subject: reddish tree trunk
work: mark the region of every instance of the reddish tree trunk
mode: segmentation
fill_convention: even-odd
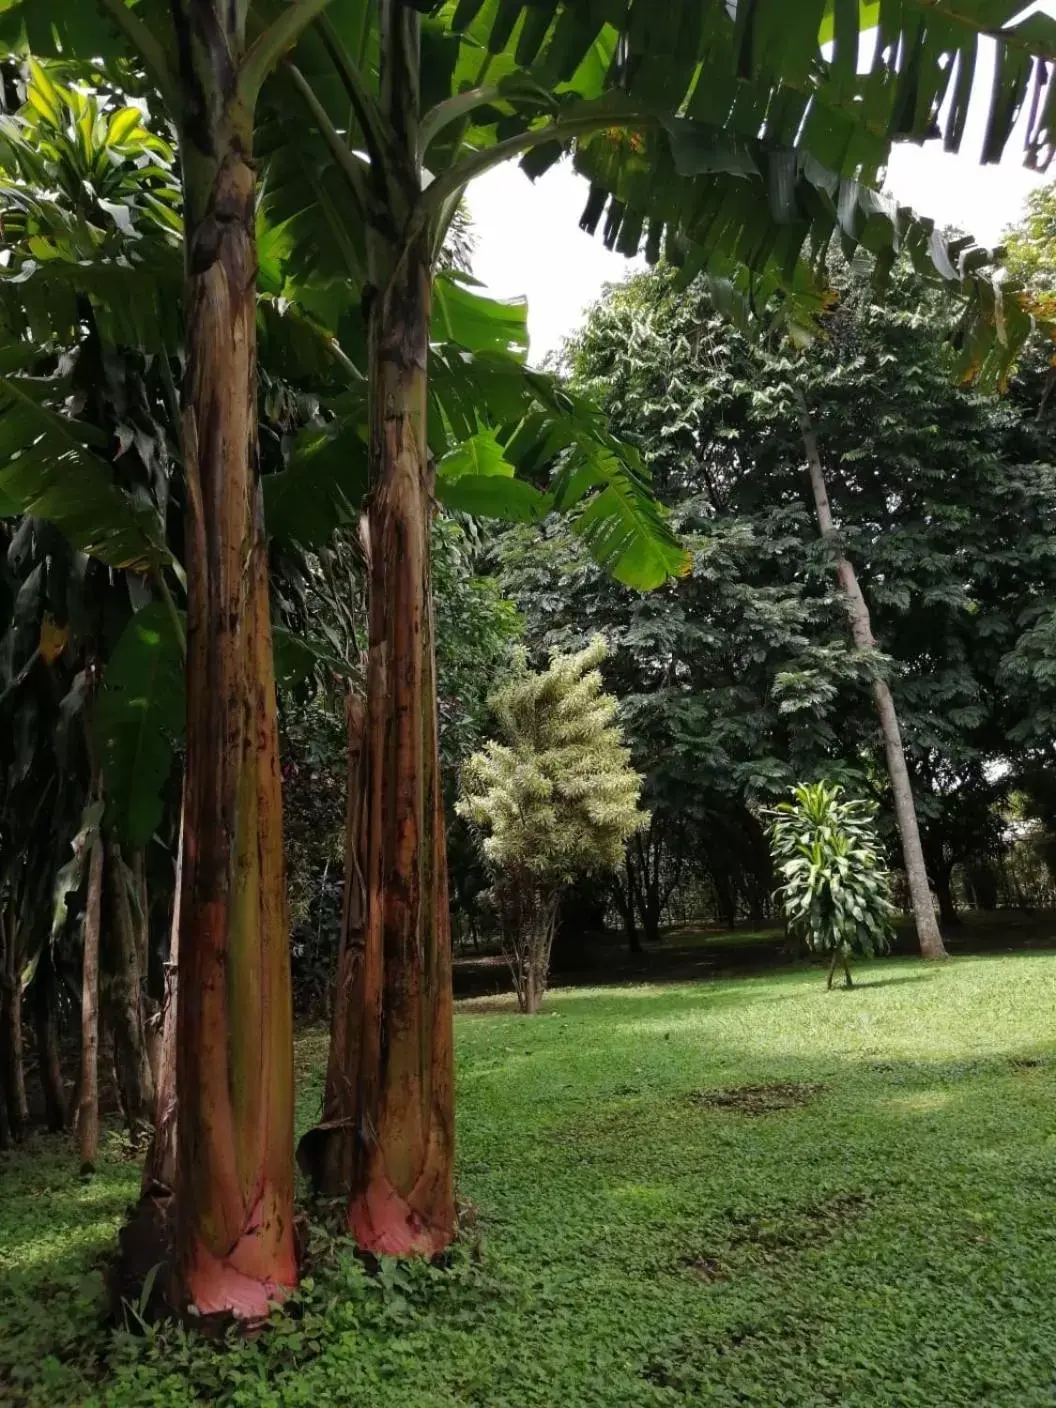
[[[224,48],[197,46],[227,22],[203,0],[185,0],[188,50],[182,54],[187,102],[203,109],[184,117],[187,278],[183,445],[188,487],[187,745],[178,973],[176,1080],[178,1109],[176,1250],[184,1298],[201,1311],[255,1317],[296,1282],[292,1195],[293,1076],[292,1019],[275,694],[263,511],[257,464],[255,176],[250,157],[250,129],[235,92],[237,75]]]
[[[450,935],[442,796],[440,783],[429,543],[433,496],[432,471],[426,439],[426,376],[431,273],[424,239],[406,251],[371,319],[371,492],[368,516],[371,559],[366,764],[366,925],[358,1010],[360,1022],[355,1154],[348,1215],[350,1228],[362,1248],[389,1254],[432,1253],[449,1243],[454,1233],[453,1150],[453,1066]]]
[[[331,1194],[348,1190],[348,1226],[362,1248],[384,1254],[431,1254],[448,1244],[454,1234],[451,949],[438,741],[429,546],[433,475],[426,441],[426,374],[431,271],[424,241],[416,241],[400,260],[371,318],[371,490],[368,513],[370,619],[366,712],[354,700],[349,706],[349,798],[346,843],[346,894],[323,1122],[302,1141],[301,1158],[318,1188]]]

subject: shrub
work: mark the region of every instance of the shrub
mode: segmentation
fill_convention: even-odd
[[[584,651],[571,655],[553,654],[548,670],[534,674],[524,669],[491,698],[504,741],[491,741],[464,764],[458,812],[484,836],[482,848],[500,913],[504,944],[522,1012],[537,1011],[545,989],[558,903],[564,887],[581,874],[613,868],[622,861],[626,839],[649,818],[638,807],[642,779],[632,770],[616,719],[617,701],[603,691],[599,666],[606,653],[605,641],[597,636]]]
[[[884,863],[875,828],[875,806],[861,799],[845,798],[842,786],[819,783],[794,787],[792,801],[779,804],[771,813],[769,832],[775,871],[783,880],[774,897],[782,907],[790,934],[802,938],[813,952],[832,955],[826,985],[831,988],[837,962],[842,962],[846,986],[851,987],[850,958],[855,952],[869,957],[888,950],[895,910],[890,897],[890,877]]]

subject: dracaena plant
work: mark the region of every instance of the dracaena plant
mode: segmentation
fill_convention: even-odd
[[[791,801],[782,802],[771,812],[770,837],[774,867],[782,882],[775,894],[791,935],[802,939],[813,952],[830,956],[827,985],[830,989],[837,964],[843,966],[846,987],[851,987],[850,959],[855,953],[869,958],[888,950],[895,911],[890,894],[890,880],[875,829],[875,807],[866,801],[846,796],[843,787],[822,782],[795,786]]]

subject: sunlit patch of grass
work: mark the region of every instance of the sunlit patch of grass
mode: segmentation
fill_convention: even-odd
[[[460,1195],[472,1204],[463,1243],[447,1268],[389,1266],[371,1278],[342,1243],[313,1232],[314,1281],[294,1310],[256,1339],[219,1345],[170,1327],[148,1341],[98,1330],[98,1285],[84,1275],[107,1244],[138,1181],[133,1164],[108,1162],[90,1184],[78,1180],[73,1152],[52,1140],[0,1163],[0,1401],[17,1370],[16,1402],[109,1405],[346,1405],[369,1408],[669,1408],[710,1405],[1047,1408],[1056,1400],[1056,1334],[1049,1309],[1056,1275],[1056,1133],[1056,954],[954,960],[939,967],[902,959],[861,966],[854,991],[826,993],[816,968],[727,982],[552,992],[538,1020],[476,1004],[456,1021]],[[314,1031],[298,1041],[299,1127],[314,1115],[321,1089],[326,1034]]]

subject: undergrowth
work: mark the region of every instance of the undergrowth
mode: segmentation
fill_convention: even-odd
[[[443,1267],[387,1262],[372,1273],[320,1223],[309,1223],[306,1279],[296,1299],[256,1337],[215,1340],[169,1323],[141,1333],[131,1307],[127,1327],[102,1331],[100,1261],[138,1184],[138,1171],[111,1134],[99,1173],[82,1181],[71,1148],[43,1138],[0,1160],[0,1401],[31,1405],[347,1405],[351,1408],[658,1408],[662,1405],[920,1405],[1050,1408],[1056,1397],[1056,1333],[1049,1310],[1056,1277],[1055,954],[962,959],[936,968],[901,960],[862,966],[855,991],[825,994],[815,971],[692,986],[556,991],[537,1020],[479,1003],[457,1022],[460,1193],[471,1205],[462,1241]],[[297,1046],[303,1124],[317,1107],[326,1038],[312,1031]]]

